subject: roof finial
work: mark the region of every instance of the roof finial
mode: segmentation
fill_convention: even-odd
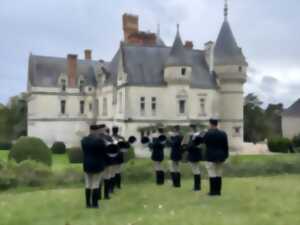
[[[177,23],[177,32],[179,32],[179,29],[180,27],[179,23]]]
[[[224,17],[227,22],[228,16],[228,0],[225,0],[224,13]]]

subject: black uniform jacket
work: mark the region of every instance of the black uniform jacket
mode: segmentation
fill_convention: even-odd
[[[180,134],[176,134],[172,136],[171,135],[169,142],[171,148],[170,157],[172,161],[181,161],[182,159],[182,145],[183,136]]]
[[[156,138],[153,138],[152,143],[150,145],[151,147],[150,148],[152,151],[151,159],[154,161],[160,162],[164,160],[164,149],[165,145],[160,141],[158,137],[154,137]]]
[[[118,146],[119,149],[118,154],[116,157],[116,161],[115,159],[116,164],[120,165],[120,164],[124,163],[124,154]],[[119,142],[122,141],[125,141],[125,138],[119,135],[114,135],[116,136],[113,136],[111,137]]]
[[[98,173],[103,171],[105,167],[105,144],[103,140],[97,136],[93,135],[89,135],[89,136],[83,138],[81,142],[83,153],[83,166],[84,172],[89,173]]]
[[[203,161],[202,152],[202,148],[198,146],[203,142],[203,141],[201,137],[198,135],[197,137],[195,134],[191,134],[190,137],[189,143],[187,147],[188,153],[188,161],[192,162],[192,163],[201,161],[202,159]],[[200,138],[200,142],[199,140]]]
[[[104,134],[101,135],[101,136],[105,141],[106,149],[105,154],[106,152],[105,162],[107,167],[108,166],[117,165],[118,163],[117,157],[119,152],[119,150],[116,142],[115,144],[114,141],[112,137],[108,135]]]
[[[206,160],[210,162],[223,162],[228,158],[229,154],[228,140],[227,135],[225,132],[218,129],[211,129],[205,134],[204,139],[204,141],[206,145],[207,149],[206,150]]]

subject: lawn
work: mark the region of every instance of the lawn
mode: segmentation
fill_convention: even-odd
[[[26,191],[17,189],[0,193],[0,212],[1,224],[6,225],[76,225],[127,225],[131,224],[154,225],[178,225],[182,224],[191,225],[273,225],[300,224],[299,206],[300,202],[300,175],[285,175],[283,176],[247,178],[229,178],[225,179],[223,196],[219,198],[213,198],[206,196],[208,182],[204,181],[204,190],[200,193],[191,192],[192,183],[191,179],[183,180],[183,187],[179,189],[170,188],[169,181],[164,187],[158,187],[150,182],[135,184],[125,184],[124,189],[114,195],[113,199],[109,201],[102,201],[100,210],[85,210],[84,205],[83,190],[78,188],[68,189]]]

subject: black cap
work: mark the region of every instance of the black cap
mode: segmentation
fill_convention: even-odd
[[[106,125],[104,124],[98,124],[100,125],[96,125],[98,129],[101,129],[106,127]]]
[[[219,120],[215,118],[211,118],[209,121],[210,124],[216,126],[218,125],[219,121]]]
[[[112,127],[112,132],[114,133],[118,133],[119,129],[117,126],[113,126],[115,127]]]
[[[190,126],[189,124],[190,128],[196,128],[198,126],[195,124],[190,124]]]
[[[97,130],[98,128],[98,126],[96,125],[90,125],[90,130]]]

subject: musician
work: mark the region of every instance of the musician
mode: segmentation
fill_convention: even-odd
[[[182,152],[183,154],[182,146],[183,136],[180,132],[180,126],[177,125],[173,127],[173,131],[170,136],[169,143],[169,144],[171,148],[170,156],[171,162],[171,177],[173,184],[174,187],[180,187],[181,185],[181,175],[180,171],[179,164],[182,159]]]
[[[222,175],[223,165],[229,155],[228,138],[226,133],[218,128],[218,119],[210,119],[210,128],[204,137],[204,141],[207,149],[206,152],[206,161],[207,159],[206,167],[208,172],[210,183],[210,190],[209,195],[213,196],[217,196],[221,195],[222,185]]]
[[[149,147],[152,152],[151,157],[152,161],[154,161],[154,166],[156,173],[156,184],[158,185],[162,185],[164,184],[165,176],[164,167],[163,169],[162,163],[164,159],[164,150],[166,143],[166,137],[164,133],[164,129],[163,128],[159,128],[158,131],[153,134],[152,133],[151,141]]]
[[[198,146],[203,142],[203,138],[201,138],[200,134],[197,130],[197,126],[195,124],[191,124],[190,127],[190,133],[189,131],[187,138],[188,136],[187,148],[186,146],[188,153],[188,160],[191,166],[191,169],[194,176],[194,191],[200,191],[201,189],[201,173],[199,165],[199,163],[202,159],[202,149]]]
[[[100,195],[99,182],[100,184],[102,174],[105,168],[105,155],[103,149],[105,149],[105,144],[103,140],[98,138],[98,132],[103,132],[103,128],[106,126],[100,125],[102,126],[90,125],[90,134],[86,137],[81,140],[81,144],[83,152],[83,169],[85,173],[84,177],[85,179],[85,186],[86,208],[99,208],[98,200]]]

